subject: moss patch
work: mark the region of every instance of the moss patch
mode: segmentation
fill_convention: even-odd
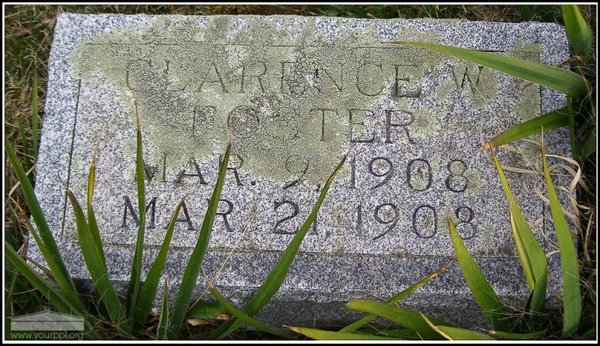
[[[349,119],[351,112],[371,111],[389,95],[398,91],[396,79],[401,72],[403,77],[420,78],[418,66],[439,64],[443,57],[437,54],[429,55],[429,62],[415,61],[415,49],[397,46],[397,53],[375,46],[372,35],[357,35],[361,28],[349,29],[347,35],[326,36],[324,32],[336,32],[335,23],[324,19],[290,25],[289,20],[305,20],[274,17],[269,20],[248,17],[243,19],[223,16],[198,19],[183,17],[157,17],[141,28],[127,27],[100,34],[80,42],[71,58],[73,76],[87,81],[95,77],[101,78],[113,86],[124,109],[133,116],[138,112],[149,144],[146,151],[149,162],[160,162],[166,154],[170,165],[182,167],[191,159],[202,162],[222,152],[230,132],[234,143],[234,153],[243,158],[240,173],[249,173],[258,178],[284,183],[302,176],[302,180],[315,185],[324,182],[349,144],[351,125]],[[414,135],[418,138],[435,134],[439,128],[432,115],[417,113]],[[408,107],[407,103],[397,99],[392,107]],[[419,38],[438,39],[421,32]],[[373,48],[363,46],[369,41]],[[356,42],[355,37],[364,37]]]
[[[424,109],[414,113],[414,118],[410,125],[406,126],[408,127],[411,138],[416,139],[421,139],[440,135],[439,134],[440,128],[439,117],[431,110]]]

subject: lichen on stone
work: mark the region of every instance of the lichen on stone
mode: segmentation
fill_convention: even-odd
[[[433,111],[426,109],[422,109],[414,113],[413,121],[406,127],[408,127],[411,138],[416,139],[422,139],[430,137],[438,136],[441,126],[439,122],[439,119]]]
[[[348,109],[372,109],[379,93],[376,84],[389,77],[382,74],[366,73],[369,68],[377,70],[379,66],[368,63],[359,66],[354,51],[344,48],[335,38],[316,46],[307,43],[311,30],[307,28],[287,45],[271,45],[270,41],[282,30],[273,22],[255,21],[250,17],[243,23],[234,22],[230,17],[217,17],[200,26],[190,20],[170,21],[164,18],[155,19],[145,30],[126,28],[100,34],[79,43],[71,58],[73,75],[86,81],[94,76],[102,78],[113,86],[124,109],[133,116],[137,111],[142,121],[144,134],[149,137],[148,161],[157,162],[166,154],[171,164],[180,166],[192,158],[200,161],[223,150],[228,134],[232,133],[235,153],[245,159],[240,171],[284,183],[299,176],[313,184],[322,183],[338,161],[348,141]],[[364,89],[359,92],[349,90],[358,77]],[[307,163],[308,167],[292,168],[295,159]]]

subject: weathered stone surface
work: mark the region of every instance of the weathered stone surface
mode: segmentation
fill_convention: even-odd
[[[136,234],[137,202],[135,178],[135,112],[139,114],[143,129],[149,211],[147,215],[145,265],[148,269],[163,239],[167,223],[179,200],[186,201],[174,235],[165,275],[173,286],[178,282],[195,242],[216,177],[219,157],[224,151],[229,129],[233,139],[233,152],[208,253],[199,281],[198,294],[203,294],[206,280],[211,280],[240,306],[259,285],[311,209],[321,186],[345,152],[354,144],[348,163],[334,184],[282,288],[260,316],[271,323],[336,324],[352,317],[342,304],[355,297],[382,299],[398,292],[444,265],[454,256],[445,217],[453,216],[463,237],[501,298],[522,303],[527,289],[511,237],[507,204],[493,165],[480,149],[482,141],[517,123],[563,105],[563,97],[544,88],[460,60],[421,50],[385,42],[391,40],[419,40],[468,47],[557,65],[569,55],[564,29],[554,24],[413,20],[369,20],[280,16],[135,16],[62,14],[57,22],[49,65],[49,81],[36,190],[71,273],[78,278],[89,277],[77,246],[72,212],[59,181],[65,182],[82,201],[86,195],[87,174],[93,153],[97,151],[95,207],[112,279],[121,283],[128,280]],[[452,268],[405,300],[407,305],[434,312],[462,325],[477,323],[481,318],[456,262]],[[544,191],[543,182],[536,174],[507,173],[529,220],[536,222],[539,238],[553,237],[544,204],[534,191]],[[523,141],[516,143],[514,151],[500,151],[504,164],[530,171],[539,165],[539,146]],[[567,132],[559,131],[545,135],[551,153],[568,154]],[[560,289],[557,255],[551,255],[551,286]]]

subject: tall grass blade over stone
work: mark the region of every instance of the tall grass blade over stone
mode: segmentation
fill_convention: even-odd
[[[546,297],[547,275],[548,262],[545,254],[529,225],[525,219],[514,195],[511,190],[501,164],[493,151],[492,156],[503,188],[507,199],[509,203],[510,217],[514,225],[513,232],[513,236],[521,263],[524,270],[531,295],[530,304],[530,311],[535,312],[540,311],[544,304]]]
[[[421,313],[420,315],[427,324],[439,334],[445,338],[449,340],[493,340],[493,338],[488,335],[482,333],[476,332],[472,330],[454,327],[441,325],[437,326],[432,323],[425,315]]]
[[[367,334],[349,333],[343,332],[339,332],[323,330],[302,327],[292,326],[285,326],[295,332],[303,335],[309,338],[317,340],[395,340],[394,338]]]
[[[199,235],[198,240],[184,272],[174,306],[171,319],[171,326],[168,333],[169,339],[174,339],[178,334],[188,309],[190,301],[203,260],[207,251],[213,224],[217,210],[228,164],[232,145],[229,140],[225,154],[219,168],[218,178],[210,200],[208,206]]]
[[[38,232],[31,224],[28,219],[24,215],[23,220],[26,224],[30,233],[33,237],[44,258],[49,258],[53,256],[48,252],[48,248],[44,246],[43,242]],[[80,301],[78,296],[73,297],[74,303],[78,304],[77,308],[80,310],[84,309]],[[50,277],[54,277],[54,272],[53,274],[51,269],[49,272],[46,272],[46,275]],[[78,294],[76,293],[69,293],[72,294]]]
[[[583,63],[588,63],[592,53],[593,35],[591,28],[585,20],[576,5],[562,5],[561,8],[567,34],[573,53],[583,58]]]
[[[165,280],[162,297],[162,300],[160,313],[159,322],[156,339],[159,340],[166,340],[168,339],[167,335],[169,327],[169,304],[168,302],[169,290],[167,281]]]
[[[266,277],[243,311],[248,315],[252,316],[258,312],[271,298],[277,291],[283,283],[291,265],[306,234],[317,217],[319,211],[327,195],[327,193],[337,174],[343,166],[349,154],[348,152],[336,167],[324,185],[322,190],[318,198],[309,215],[280,257],[278,261]],[[224,338],[241,326],[243,322],[238,319],[235,319],[222,326],[209,336],[209,338]]]
[[[50,284],[40,275],[31,268],[19,254],[15,251],[11,245],[5,242],[5,255],[8,262],[12,265],[31,283],[33,287],[37,289],[55,308],[64,313],[73,314],[77,314],[81,316],[85,315],[84,311],[77,305],[76,306],[77,300],[72,297],[63,295],[56,290],[54,286]],[[91,323],[89,316],[84,317],[85,328],[84,333],[88,338],[99,339],[99,337]]]
[[[67,195],[72,205],[76,220],[76,225],[78,236],[78,240],[84,260],[98,294],[109,315],[110,320],[121,334],[129,334],[127,330],[125,311],[113,286],[108,275],[107,268],[103,259],[104,256],[102,244],[97,242],[98,237],[93,234],[82,210],[73,193],[67,189]]]
[[[541,115],[530,120],[519,124],[499,134],[484,144],[484,149],[488,149],[506,144],[525,137],[539,133],[546,132],[550,130],[560,128],[568,125],[567,111],[567,107],[563,107],[563,108]]]
[[[132,267],[127,295],[127,302],[128,316],[133,317],[136,307],[139,294],[143,256],[146,212],[145,207],[145,184],[143,152],[141,129],[140,120],[136,104],[136,177],[138,201],[139,221],[135,250],[132,262]]]
[[[580,323],[582,307],[581,302],[581,295],[579,283],[579,266],[577,256],[577,252],[571,232],[562,210],[558,196],[551,177],[545,153],[542,147],[542,155],[545,177],[553,222],[555,227],[560,253],[563,281],[563,325],[562,336],[567,337],[574,333],[577,329]]]
[[[21,142],[24,155],[23,159],[25,163],[25,167],[32,167],[31,156],[31,151],[29,145],[30,140],[27,133],[24,122],[23,114],[19,112],[16,116],[18,130]]]
[[[171,241],[178,216],[183,203],[183,201],[178,204],[168,225],[164,239],[159,252],[153,264],[150,269],[142,286],[140,292],[133,317],[132,323],[134,330],[140,330],[144,325],[151,310],[153,301],[156,295],[160,279],[163,271]]]
[[[392,337],[397,339],[412,340],[420,340],[424,339],[418,333],[413,330],[404,328],[405,329],[376,328],[378,327],[364,327],[354,333],[373,335],[379,335],[387,337]]]
[[[410,42],[402,41],[400,42],[390,42],[411,46],[423,48],[450,55],[501,71],[515,77],[527,80],[558,91],[563,93],[570,97],[573,97],[585,95],[587,91],[586,80],[579,75],[569,70],[511,57],[502,56],[491,53],[443,45],[418,42]]]
[[[430,275],[424,278],[395,295],[388,299],[385,303],[391,305],[395,304],[408,296],[416,290],[424,285],[442,273],[449,268],[453,261],[451,261]],[[370,314],[351,324],[339,330],[341,332],[352,332],[360,328],[377,317],[376,315]]]
[[[347,305],[347,307],[353,310],[362,311],[379,316],[416,332],[424,339],[443,339],[421,316],[420,313],[407,309],[388,305],[388,304],[374,302],[366,300],[356,299],[358,300],[351,300]],[[429,318],[431,320],[436,324],[444,325],[448,323],[436,319]]]
[[[203,319],[216,319],[220,314],[227,313],[227,310],[217,302],[207,301],[201,300],[197,300],[194,304],[189,310],[187,314],[188,318]]]
[[[90,233],[94,238],[95,244],[102,244],[97,223],[97,222],[93,208],[93,192],[94,190],[95,178],[96,158],[94,153],[88,177],[87,205],[88,222]],[[105,255],[103,249],[100,249],[103,251],[99,251],[103,266],[106,268],[106,260]]]
[[[33,71],[32,90],[32,119],[31,117],[32,125],[32,137],[31,141],[33,150],[32,157],[37,158],[38,149],[39,133],[39,112],[38,89],[38,77],[37,68],[34,67]]]
[[[436,326],[439,330],[451,338],[451,340],[494,340],[494,338],[486,334],[480,333],[472,330],[461,328],[446,326]]]
[[[217,291],[215,287],[209,286],[209,289],[211,293],[220,304],[220,305],[224,307],[229,314],[249,325],[253,327],[257,330],[263,332],[280,337],[284,339],[289,339],[290,336],[273,329],[267,326],[261,322],[255,319],[241,311],[234,306],[229,302]]]
[[[596,152],[596,143],[597,139],[595,131],[594,131],[589,134],[589,135],[582,148],[582,158],[586,159]]]
[[[530,293],[535,287],[535,278],[530,259],[522,239],[519,229],[516,224],[514,215],[512,211],[509,210],[511,227],[513,238],[515,245],[528,286]]]
[[[529,333],[523,333],[505,332],[501,331],[489,330],[488,333],[493,336],[497,337],[501,339],[512,340],[533,340],[541,338],[545,332],[545,330],[538,331]]]
[[[506,330],[510,330],[510,326],[506,318],[505,308],[492,287],[487,280],[471,255],[468,251],[456,229],[456,227],[452,219],[448,216],[448,224],[453,246],[464,277],[475,299],[488,319],[495,329]]]
[[[36,242],[49,268],[52,272],[55,279],[65,296],[69,297],[78,308],[83,312],[83,305],[77,293],[77,290],[65,266],[54,238],[50,230],[33,189],[32,185],[18,159],[10,143],[5,138],[5,150],[9,161],[17,177],[23,193],[23,195],[28,206],[40,236],[37,240],[42,239]]]

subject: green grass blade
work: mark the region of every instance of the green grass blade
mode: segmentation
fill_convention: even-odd
[[[169,325],[169,311],[168,300],[169,290],[168,285],[166,280],[164,286],[162,297],[162,301],[160,313],[159,324],[157,331],[157,340],[167,340],[167,333]]]
[[[467,329],[448,326],[441,325],[439,326],[434,325],[424,314],[420,313],[421,316],[426,323],[433,329],[446,339],[451,340],[494,340],[489,335],[477,332]]]
[[[174,306],[171,319],[171,328],[168,334],[169,339],[174,339],[178,334],[188,309],[192,293],[195,286],[202,262],[206,253],[222,189],[231,151],[231,142],[228,142],[226,151],[223,159],[220,165],[218,178],[209,203],[200,232],[198,240],[191,256],[185,270]]]
[[[453,261],[451,261],[433,273],[426,277],[385,301],[385,305],[386,304],[392,305],[403,299],[428,282],[442,273],[449,268]],[[378,316],[371,314],[362,318],[339,330],[340,332],[344,332],[349,333],[354,331],[360,328]]]
[[[234,316],[245,323],[253,327],[257,330],[266,333],[277,336],[284,339],[290,339],[290,335],[285,334],[271,328],[259,321],[249,316],[243,312],[238,309],[230,303],[213,287],[209,285],[209,289],[211,293],[220,304],[220,305],[224,307],[230,315]]]
[[[82,313],[76,307],[71,305],[68,300],[64,299],[52,286],[28,265],[25,261],[14,249],[11,245],[5,242],[5,257],[27,280],[59,310],[68,313]]]
[[[20,272],[31,284],[35,288],[55,307],[60,311],[66,313],[84,316],[85,330],[86,337],[94,339],[101,339],[90,322],[90,320],[85,311],[81,309],[81,307],[77,305],[78,301],[67,295],[68,299],[67,299],[62,295],[51,285],[28,265],[23,258],[19,255],[17,253],[11,245],[5,242],[5,259]]]
[[[587,139],[586,140],[582,149],[582,160],[586,160],[588,158],[596,152],[596,136],[595,129],[594,131],[590,131],[590,132]]]
[[[48,266],[52,272],[55,279],[64,294],[72,298],[75,304],[83,311],[83,305],[79,296],[76,288],[65,266],[53,236],[50,230],[33,189],[32,185],[18,159],[10,143],[5,138],[5,149],[6,153],[20,184],[26,202],[41,237],[41,242],[37,243]]]
[[[437,328],[445,334],[449,336],[453,340],[494,340],[494,338],[486,334],[481,333],[466,329],[446,326],[437,326]]]
[[[73,193],[67,189],[67,194],[72,205],[75,214],[79,243],[83,257],[95,287],[101,300],[106,308],[108,312],[110,320],[121,333],[127,334],[126,325],[125,312],[113,287],[108,274],[107,269],[102,259],[102,255],[103,249],[101,244],[96,243],[96,238],[92,233],[86,220],[83,212]]]
[[[300,327],[292,326],[285,326],[295,332],[303,335],[309,338],[317,340],[396,340],[393,338],[385,337],[366,334],[350,333],[331,331]]]
[[[176,223],[183,201],[181,201],[177,206],[169,223],[165,237],[158,254],[148,273],[145,281],[141,289],[138,300],[136,305],[132,323],[134,330],[140,330],[145,323],[152,307],[152,304],[158,288],[160,277],[161,277],[173,234]]]
[[[25,166],[27,167],[31,167],[31,162],[30,157],[33,157],[29,147],[29,140],[27,136],[23,119],[23,115],[19,112],[16,117],[17,122],[17,126],[23,149],[25,162]]]
[[[515,221],[515,217],[512,211],[509,211],[510,217],[510,224],[512,232],[514,242],[517,249],[517,253],[521,262],[521,266],[525,275],[525,281],[527,281],[527,286],[529,286],[529,292],[532,292],[535,288],[535,278],[529,257],[523,243],[523,239],[521,239],[521,235]]]
[[[562,210],[558,196],[551,178],[544,150],[542,148],[542,154],[545,178],[549,196],[552,217],[559,245],[563,280],[563,327],[562,336],[567,337],[576,331],[580,323],[582,307],[581,302],[581,295],[579,283],[579,267],[577,257],[577,252],[570,229]]]
[[[143,150],[141,130],[140,120],[137,111],[137,104],[136,107],[136,175],[138,202],[139,222],[135,250],[132,262],[132,266],[127,296],[127,301],[126,303],[128,314],[133,322],[135,313],[140,287],[143,253],[146,214],[145,207],[146,203],[145,198],[145,178],[144,173]]]
[[[488,319],[495,329],[506,330],[510,330],[510,326],[506,318],[505,309],[495,292],[468,251],[456,229],[456,226],[450,217],[448,217],[448,223],[453,246],[464,277],[475,299]]]
[[[408,329],[401,329],[383,328],[365,327],[358,330],[354,333],[372,335],[378,335],[386,337],[391,337],[396,339],[411,340],[420,340],[422,339],[418,333],[412,330]]]
[[[190,318],[201,319],[217,319],[218,316],[227,312],[227,310],[221,306],[218,302],[211,302],[199,300],[189,309],[187,316]]]
[[[336,167],[324,185],[322,190],[318,198],[309,215],[305,221],[281,255],[278,261],[266,277],[243,311],[248,315],[252,316],[260,310],[271,298],[277,291],[284,281],[289,269],[304,238],[315,220],[322,205],[329,189],[339,171],[343,166],[348,156],[347,153]],[[242,321],[235,319],[225,324],[209,335],[209,338],[223,338],[241,326]]]
[[[546,331],[545,330],[528,333],[515,333],[490,330],[489,329],[488,333],[499,338],[509,340],[529,340],[538,339],[542,337]]]
[[[387,304],[357,299],[359,300],[351,300],[347,305],[348,308],[355,310],[377,315],[418,333],[422,339],[430,340],[433,339],[441,339],[442,337],[421,317],[420,313],[407,309],[389,305]],[[437,324],[443,325],[448,323],[435,319],[429,318]]]
[[[581,157],[581,149],[578,143],[578,139],[576,135],[575,128],[575,113],[573,107],[573,98],[568,96],[567,101],[567,116],[569,132],[569,136],[571,145],[572,155],[576,160],[580,161]]]
[[[96,153],[94,152],[88,176],[87,207],[87,229],[93,241],[92,245],[96,248],[95,254],[100,262],[100,266],[96,269],[100,275],[104,275],[108,279],[108,271],[103,247],[93,207],[93,198],[95,182],[96,157]],[[115,292],[113,297],[117,297],[116,303],[111,301],[108,305],[104,302],[107,309],[117,309],[112,312],[108,310],[112,322],[121,321],[124,317],[120,315],[121,311],[121,305]],[[103,283],[103,290],[106,290],[106,288],[113,289],[112,285],[109,280],[108,283]],[[104,296],[103,291],[97,288],[101,298]],[[117,322],[117,329],[121,329],[120,322]],[[111,299],[112,293],[108,293],[107,299]],[[85,219],[80,220],[85,222]]]
[[[516,227],[514,230],[518,236],[514,238],[516,244],[522,244],[525,253],[518,252],[524,272],[530,268],[533,275],[534,285],[530,290],[532,295],[531,297],[530,310],[534,312],[540,311],[543,307],[546,298],[547,276],[547,271],[548,263],[544,251],[538,242],[533,232],[526,221],[514,195],[511,190],[507,179],[501,164],[493,151],[492,156],[502,185],[507,199],[509,203],[509,210]],[[520,251],[518,245],[516,250]]]
[[[507,130],[496,136],[483,145],[483,149],[488,149],[509,143],[522,138],[539,133],[563,127],[568,125],[568,112],[567,107],[563,107],[563,108],[541,115],[530,120],[519,124]]]
[[[550,88],[566,94],[572,97],[585,95],[587,91],[586,80],[579,75],[571,71],[526,60],[468,49],[435,44],[416,42],[405,42],[390,42],[411,46],[424,48],[453,56],[506,73],[512,76],[530,81]]]
[[[95,178],[96,158],[94,154],[90,168],[90,171],[88,177],[88,194],[87,203],[88,223],[91,234],[94,238],[96,244],[102,244],[97,223],[97,222],[93,208],[93,194],[94,190]],[[105,256],[103,251],[100,252],[101,257],[104,267],[106,267],[106,261]]]
[[[19,275],[17,271],[13,271],[6,267],[4,269],[5,279],[8,283],[8,287],[6,290],[6,295],[5,314],[12,316],[14,315],[13,305],[13,301],[15,288],[17,284],[17,280],[19,279]],[[21,281],[25,283],[25,280]],[[5,241],[7,244],[9,243]]]
[[[574,54],[583,57],[583,62],[584,64],[588,62],[590,58],[592,50],[593,36],[592,30],[583,17],[581,13],[576,5],[562,5],[561,7],[563,18],[567,33],[567,36],[572,48]]]
[[[39,131],[39,114],[38,91],[38,77],[37,68],[34,68],[33,74],[32,89],[32,140],[31,138],[33,151],[32,157],[37,158],[38,149]]]
[[[81,303],[78,292],[70,292],[64,295],[70,298],[66,301],[69,306],[72,310],[60,310],[67,313],[74,313],[80,315],[84,315],[84,309]],[[51,256],[48,251],[48,250],[43,244],[41,237],[25,216],[23,220],[26,224],[27,228],[37,244],[42,244],[42,246],[38,246],[40,251],[45,258]],[[55,273],[51,271],[45,275],[56,280]],[[61,308],[63,307],[56,304],[57,308]],[[49,299],[54,305],[55,302]],[[45,280],[43,279],[40,277],[41,280]]]
[[[33,237],[36,244],[43,244],[41,237],[34,227],[31,224],[25,215],[22,219],[25,223],[27,227],[28,230]],[[44,246],[38,246],[39,249],[43,257],[51,257],[51,255],[48,251],[48,249]],[[54,275],[54,274],[51,269],[50,272],[45,273],[51,280]]]
[[[509,210],[511,227],[513,238],[521,264],[530,292],[534,291],[535,285],[535,279],[533,271],[529,257],[524,245],[518,228],[516,224],[514,216],[511,210],[510,212]]]

